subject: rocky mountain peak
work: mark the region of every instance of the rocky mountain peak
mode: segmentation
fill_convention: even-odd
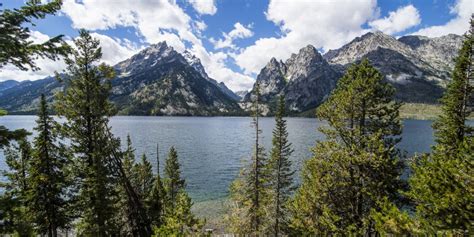
[[[301,77],[306,77],[314,71],[319,69],[327,65],[327,63],[322,56],[313,45],[308,45],[300,50],[297,54],[293,54],[285,63],[287,67],[287,70],[286,74],[289,81],[291,81]]]
[[[385,48],[393,50],[401,53],[405,55],[411,55],[412,52],[408,46],[389,35],[387,35],[379,31],[374,32],[370,32],[356,38],[350,42],[339,49],[335,50],[330,50],[323,56],[329,63],[345,65],[359,60],[364,56],[370,52],[377,50],[379,48]]]
[[[270,61],[262,68],[261,73],[276,71],[278,71],[284,73],[284,66],[285,66],[283,62],[282,61],[278,61],[276,58],[272,57]]]
[[[119,73],[119,77],[127,76],[136,72],[141,71],[147,68],[151,68],[157,64],[168,63],[174,61],[180,61],[185,63],[184,58],[172,47],[167,45],[165,41],[153,44],[134,55],[130,58],[117,64],[115,67]]]
[[[186,59],[187,63],[191,66],[204,77],[204,78],[209,79],[209,77],[204,68],[202,64],[200,59],[187,50],[185,50],[182,54],[185,59]]]

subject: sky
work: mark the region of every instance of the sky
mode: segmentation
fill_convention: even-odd
[[[62,33],[69,43],[77,36],[79,28],[89,30],[101,43],[104,62],[113,65],[130,57],[149,45],[164,41],[179,52],[188,50],[199,58],[210,77],[224,83],[233,91],[246,90],[251,88],[260,70],[274,57],[279,60],[285,60],[301,48],[309,44],[314,46],[322,53],[341,47],[356,37],[372,31],[381,31],[396,37],[407,35],[422,35],[430,37],[437,37],[451,33],[462,34],[468,30],[470,17],[474,10],[474,0],[282,0],[110,0],[64,0],[63,7],[57,14],[35,22],[37,26],[29,26],[32,32],[31,41],[39,43]],[[37,59],[37,65],[42,69],[38,71],[21,71],[10,65],[0,68],[0,81],[11,79],[20,81],[41,79],[65,68],[64,62],[45,59]],[[20,8],[24,4],[24,0],[0,0],[2,9]]]

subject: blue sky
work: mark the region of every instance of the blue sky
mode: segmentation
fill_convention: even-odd
[[[187,50],[199,57],[209,75],[216,80],[225,82],[232,90],[249,89],[261,68],[273,57],[284,60],[304,46],[312,44],[323,53],[328,50],[340,47],[354,38],[368,32],[378,30],[396,37],[409,34],[416,34],[435,37],[451,33],[461,34],[467,31],[469,18],[474,11],[474,0],[386,0],[382,1],[370,0],[183,0],[176,1],[153,0],[65,0],[60,13],[37,22],[37,26],[31,28],[33,32],[32,40],[40,42],[59,34],[64,34],[69,41],[77,36],[77,29],[84,28],[90,30],[101,42],[104,54],[104,62],[114,64],[131,56],[150,44],[165,41],[179,51]],[[38,63],[42,70],[34,72],[19,71],[10,65],[0,70],[0,79],[33,80],[42,78],[64,68],[64,62],[54,62],[39,58]],[[25,4],[23,0],[3,0],[3,9],[17,8]]]

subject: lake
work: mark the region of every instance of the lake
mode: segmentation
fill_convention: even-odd
[[[246,117],[152,117],[130,116],[118,116],[112,118],[110,122],[114,134],[125,141],[127,134],[130,134],[136,153],[137,160],[145,152],[156,170],[156,146],[158,142],[160,149],[159,154],[162,173],[164,160],[171,145],[177,148],[180,162],[182,166],[182,172],[187,184],[187,190],[198,207],[204,205],[204,209],[215,208],[212,200],[221,200],[227,196],[228,186],[236,176],[244,163],[250,159],[254,141],[253,129],[251,125],[252,118]],[[311,156],[310,148],[314,145],[316,140],[324,139],[323,135],[317,131],[317,128],[325,123],[312,118],[287,118],[288,123],[289,139],[293,144],[294,152],[292,157],[294,168],[300,170],[304,161]],[[404,120],[403,139],[399,146],[410,155],[415,153],[428,152],[434,141],[431,127],[432,121],[422,120]],[[35,124],[36,116],[4,116],[0,118],[0,123],[10,129],[24,128],[31,131]],[[271,146],[271,134],[274,124],[274,118],[261,118],[261,126],[263,133],[263,144],[268,152]],[[0,154],[0,170],[6,169],[3,154]]]

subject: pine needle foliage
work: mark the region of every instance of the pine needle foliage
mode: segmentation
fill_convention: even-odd
[[[442,106],[442,115],[432,124],[435,131],[436,144],[432,149],[432,153],[423,155],[415,158],[411,166],[413,173],[409,180],[410,190],[407,194],[414,202],[416,206],[416,219],[427,234],[449,234],[470,235],[474,230],[473,224],[474,216],[474,162],[474,127],[468,124],[467,119],[473,111],[474,101],[473,51],[474,37],[474,17],[471,17],[471,30],[465,35],[465,39],[456,59],[455,67],[452,73],[452,79],[448,86],[447,90],[441,100]]]
[[[397,202],[400,197],[398,190],[404,186],[399,177],[403,167],[400,158],[400,151],[394,146],[400,141],[401,125],[398,112],[400,105],[392,100],[395,91],[392,86],[383,81],[383,76],[364,59],[359,63],[352,65],[338,83],[336,88],[324,104],[317,109],[317,117],[321,120],[327,121],[329,127],[323,127],[319,130],[326,135],[326,141],[318,141],[313,150],[314,156],[306,162],[302,172],[302,183],[295,196],[291,206],[292,214],[291,227],[296,234],[307,235],[368,235],[375,234],[375,223],[371,215],[372,211],[381,209],[378,204],[387,197],[390,202]]]
[[[115,175],[111,158],[116,148],[110,141],[108,124],[110,116],[115,115],[115,110],[108,98],[111,88],[111,80],[114,76],[114,69],[104,64],[98,64],[102,55],[98,40],[93,38],[86,30],[80,30],[78,38],[74,40],[75,48],[71,53],[71,57],[66,59],[67,69],[67,75],[65,79],[68,85],[64,92],[58,94],[56,101],[56,112],[66,120],[62,128],[63,132],[71,142],[71,148],[74,155],[74,164],[76,172],[77,182],[79,192],[76,201],[76,205],[80,218],[78,227],[80,235],[108,236],[117,234],[119,229],[116,219],[118,212],[116,204],[118,200],[117,187],[118,181]]]

